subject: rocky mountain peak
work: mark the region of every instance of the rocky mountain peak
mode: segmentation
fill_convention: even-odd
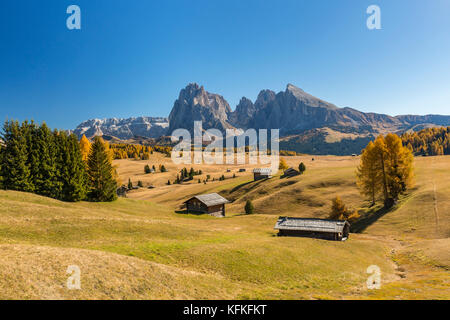
[[[220,130],[224,130],[232,126],[228,123],[228,116],[231,112],[231,109],[227,101],[220,95],[207,92],[203,87],[195,83],[191,83],[181,90],[178,98],[175,102],[169,117],[169,121],[170,125],[169,129],[169,133],[177,129],[182,128],[192,131],[194,123],[194,121],[203,121],[203,129],[215,128]]]

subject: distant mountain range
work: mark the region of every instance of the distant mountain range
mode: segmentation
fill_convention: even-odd
[[[224,132],[227,128],[248,129],[280,129],[280,148],[304,153],[317,154],[345,154],[358,153],[376,135],[391,132],[400,133],[410,130],[417,130],[434,126],[450,126],[450,116],[436,115],[419,116],[415,115],[391,116],[383,114],[366,113],[350,108],[341,108],[313,96],[289,83],[284,91],[277,93],[270,90],[262,90],[254,103],[244,96],[233,112],[227,101],[220,95],[207,92],[203,86],[193,83],[182,89],[172,109],[168,118],[141,117],[125,119],[88,120],[79,125],[73,132],[80,137],[84,134],[89,138],[98,135],[112,136],[121,139],[130,139],[134,137],[155,138],[170,135],[175,129],[184,128],[193,131],[194,120],[202,120],[204,130],[215,128]]]

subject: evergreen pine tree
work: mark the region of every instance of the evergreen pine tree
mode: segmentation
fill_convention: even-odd
[[[96,137],[91,147],[90,153],[88,157],[88,169],[89,185],[90,189],[88,194],[90,199],[93,201],[114,201],[117,197],[116,191],[117,187],[117,183],[113,176],[113,168],[108,153],[102,140],[100,137]]]
[[[86,199],[87,189],[87,182],[86,167],[82,157],[82,155],[77,137],[72,134],[66,138],[65,152],[67,153],[65,157],[66,161],[63,179],[63,185],[62,200],[69,201],[80,201]]]
[[[4,149],[2,158],[1,175],[3,178],[3,187],[6,189],[29,192],[33,190],[30,174],[30,170],[28,166],[27,143],[26,139],[17,121],[6,121],[3,126],[2,139],[5,146]]]
[[[245,213],[248,214],[253,214],[254,212],[254,207],[251,201],[252,200],[247,200],[245,206]]]
[[[59,189],[59,185],[56,166],[55,141],[54,136],[45,123],[43,123],[37,131],[37,137],[35,145],[34,143],[34,148],[38,153],[38,159],[39,165],[33,174],[33,178],[36,190],[36,193],[49,197],[58,198],[54,191]]]
[[[40,160],[39,151],[36,147],[38,142],[38,128],[34,122],[35,121],[27,122],[29,121],[24,121],[21,126],[21,135],[25,138],[26,142],[26,149],[27,159],[26,163],[30,173],[30,178],[31,188],[27,192],[34,192],[39,193],[39,189],[37,191],[36,180],[38,178],[40,166]]]
[[[299,165],[299,170],[300,174],[302,174],[306,171],[306,167],[304,163],[302,161]]]

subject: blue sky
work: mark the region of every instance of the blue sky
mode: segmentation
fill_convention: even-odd
[[[0,6],[0,121],[9,118],[45,121],[52,127],[68,129],[89,118],[148,116],[168,116],[179,90],[191,82],[202,84],[209,91],[223,95],[234,109],[242,95],[254,100],[261,89],[284,90],[287,83],[292,83],[314,95],[342,107],[349,106],[360,110],[391,114],[450,114],[450,0],[415,1],[411,0],[382,1],[378,0],[303,1],[223,0],[164,1],[136,0],[131,1],[77,0],[2,0]],[[381,7],[382,30],[368,30],[366,26],[366,7],[375,3]],[[66,29],[66,9],[71,3],[81,7],[82,30]]]

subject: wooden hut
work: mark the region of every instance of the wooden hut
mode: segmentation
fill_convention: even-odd
[[[296,176],[300,174],[300,172],[291,167],[291,168],[286,169],[283,174],[283,177],[291,177]]]
[[[263,179],[271,178],[271,169],[269,168],[257,168],[253,170],[254,177],[254,181],[260,180]]]
[[[195,196],[191,198],[184,202],[187,212],[195,212],[209,214],[213,216],[220,217],[225,217],[225,204],[230,202],[229,201],[216,193],[210,193],[212,194],[207,194]]]
[[[307,218],[279,217],[274,229],[279,230],[278,236],[291,236],[308,237],[339,241],[344,241],[349,237],[350,225],[347,221]]]

